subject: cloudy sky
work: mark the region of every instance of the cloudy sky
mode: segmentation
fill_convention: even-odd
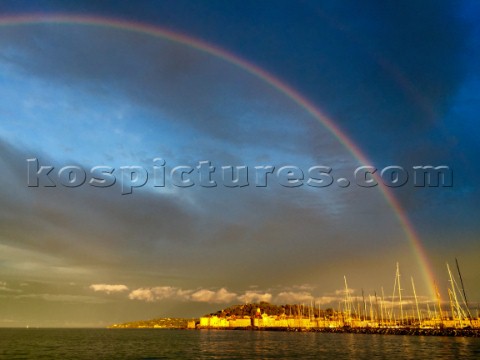
[[[445,299],[448,282],[445,263],[460,262],[468,296],[473,303],[480,301],[478,273],[480,196],[477,181],[480,89],[478,3],[425,1],[397,3],[338,1],[314,2],[194,1],[85,1],[81,3],[2,1],[0,11],[0,326],[96,326],[161,316],[195,317],[230,305],[263,300],[279,304],[312,301],[337,308],[345,275],[354,294],[392,291],[397,260],[400,266],[407,298],[411,293],[409,282],[412,275],[422,301],[433,301],[424,268],[429,267]],[[401,165],[410,176],[405,186],[387,188],[413,226],[428,260],[420,261],[398,213],[379,187],[358,187],[353,172],[365,164],[376,168]],[[251,70],[259,69],[309,101],[338,127],[369,160],[366,164],[300,103]],[[453,187],[414,187],[412,167],[425,165],[450,167],[453,175]],[[113,20],[157,27],[218,48],[216,53],[150,33],[106,25]],[[334,183],[327,187],[309,186],[307,178],[322,179],[312,166],[330,166]],[[249,168],[241,186],[225,186],[230,166]],[[302,186],[289,184],[286,165],[303,171]],[[69,169],[87,181],[69,187]],[[13,16],[34,15],[35,21],[16,23]],[[78,19],[73,23],[53,21],[60,14]],[[49,174],[36,175],[37,166],[54,167]],[[209,184],[207,164],[197,169],[201,161],[215,167]],[[254,167],[274,167],[269,176]],[[350,186],[344,188],[338,178],[349,178]],[[90,172],[100,166],[112,174]],[[92,176],[100,186],[90,186]],[[266,176],[268,186],[258,186]],[[96,19],[94,24],[77,20]],[[229,53],[230,61],[219,53]]]

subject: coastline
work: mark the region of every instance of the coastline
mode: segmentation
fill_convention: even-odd
[[[292,332],[305,332],[328,333],[362,334],[385,335],[397,335],[420,336],[435,336],[458,337],[471,337],[480,338],[480,329],[464,329],[446,328],[442,329],[420,328],[415,327],[395,328],[388,327],[382,328],[367,327],[363,328],[342,327],[330,328],[306,328],[284,327],[249,327],[227,328],[223,327],[213,328],[214,327],[205,328],[199,327],[198,330],[219,330],[226,331],[231,330],[236,331],[240,330],[247,331],[269,331]]]

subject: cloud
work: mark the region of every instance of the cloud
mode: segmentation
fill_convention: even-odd
[[[101,284],[93,284],[88,287],[96,292],[104,292],[108,294],[113,293],[128,291],[128,287],[125,285],[117,284],[119,285]]]
[[[196,292],[191,295],[191,299],[198,302],[217,303],[227,303],[237,298],[237,294],[230,292],[224,288],[219,289],[221,290],[214,291],[203,289]]]
[[[343,303],[345,300],[345,294],[344,290],[336,290],[321,296],[316,296],[308,291],[292,291],[291,288],[305,288],[305,285],[289,287],[275,295],[269,292],[258,290],[247,290],[241,295],[223,288],[217,290],[205,289],[185,289],[169,286],[161,286],[146,288],[139,288],[130,292],[128,296],[129,300],[136,300],[148,302],[155,302],[165,300],[173,300],[187,302],[198,302],[214,304],[224,304],[236,302],[247,303],[266,302],[278,304],[297,304],[314,302],[316,304],[337,306],[339,302]],[[414,297],[405,295],[402,302],[405,305],[414,303]],[[425,296],[418,296],[418,303],[426,303],[431,300]],[[388,299],[384,299],[385,306],[398,306],[398,301],[393,303]],[[365,295],[366,301],[369,301],[368,295]],[[349,289],[351,295],[354,291],[353,289]]]
[[[132,291],[129,295],[129,299],[134,300],[140,300],[148,302],[160,301],[165,299],[188,300],[191,290],[184,290],[177,288],[169,286],[159,286],[161,287],[145,288],[140,288]]]
[[[95,297],[83,295],[63,294],[58,294],[41,293],[37,294],[25,294],[5,296],[6,295],[0,295],[0,298],[25,299],[37,299],[49,302],[76,303],[101,304],[108,302],[108,300],[102,299]]]
[[[319,297],[317,297],[313,300],[318,304],[325,305],[330,304],[336,306],[337,306],[339,302],[344,302],[345,300],[345,290],[344,288],[342,289],[338,289],[332,292],[331,292]],[[348,288],[349,295],[352,300],[353,298],[356,290],[351,288]],[[368,294],[364,296],[368,297]]]
[[[322,296],[315,299],[315,303],[318,304],[322,305],[329,304],[333,304],[337,305],[338,302],[343,300],[344,299],[337,296],[330,296],[326,295],[328,296]]]
[[[287,148],[292,151],[301,146],[306,139],[315,140],[311,133],[300,127],[290,130],[291,135],[295,132],[301,136],[290,136],[289,141],[280,143],[278,139],[285,136],[284,121],[288,114],[296,123],[309,117],[292,103],[278,96],[278,92],[262,81],[253,79],[246,71],[232,71],[231,64],[190,47],[139,34],[95,27],[75,26],[65,27],[62,31],[48,26],[38,26],[35,39],[31,36],[32,28],[27,27],[8,30],[8,36],[0,37],[0,49],[11,46],[15,51],[0,51],[0,59],[16,72],[61,86],[73,83],[98,97],[105,98],[105,84],[115,84],[115,88],[107,91],[126,98],[126,104],[153,109],[156,118],[171,118],[209,136],[242,144],[258,145],[258,138],[272,146]],[[244,120],[251,121],[252,108],[262,120],[244,127]],[[123,56],[111,56],[120,52]],[[131,52],[124,51],[131,48]]]
[[[247,303],[260,302],[264,301],[265,302],[271,302],[272,298],[272,294],[268,293],[262,293],[254,291],[246,291],[244,295],[242,295],[238,296],[238,299],[243,302]]]
[[[189,301],[211,303],[228,303],[237,298],[237,294],[229,291],[225,287],[215,291],[206,289],[192,290],[184,290],[179,288],[168,286],[158,286],[160,287],[144,288],[140,288],[132,291],[129,295],[129,299],[150,302],[165,300],[174,300]]]
[[[276,302],[281,303],[297,303],[308,302],[313,301],[314,298],[311,293],[303,291],[301,292],[286,291],[284,292],[280,292],[276,297]]]
[[[296,291],[287,290],[279,292],[277,296],[276,295],[274,299],[276,304],[294,304],[315,302],[315,304],[325,305],[328,304],[332,304],[336,305],[340,302],[343,302],[345,299],[345,289],[342,290],[336,290],[330,293],[328,293],[322,296],[315,296],[309,291],[304,290]],[[312,286],[302,285],[300,286],[294,286],[291,288],[302,289],[306,289]],[[353,289],[349,289],[350,295],[355,291]]]
[[[345,291],[347,290],[343,289],[338,289],[336,290],[335,291],[335,295],[345,295]],[[351,295],[355,293],[355,289],[349,288],[348,287],[348,291],[349,295]]]
[[[354,193],[358,204],[381,202],[376,211],[390,215],[389,211],[382,212],[384,198],[364,191],[365,201],[361,201],[358,191],[321,191],[305,187],[294,191],[277,186],[270,189],[245,188],[179,189],[172,194],[157,188],[154,197],[146,187],[127,197],[119,197],[119,188],[93,189],[87,185],[73,189],[25,188],[25,158],[38,156],[43,164],[66,165],[61,156],[70,157],[83,168],[94,158],[105,152],[117,161],[128,159],[143,161],[157,155],[165,157],[169,166],[178,164],[177,157],[190,159],[187,164],[209,158],[219,167],[227,157],[248,165],[261,165],[266,161],[294,163],[298,154],[302,154],[301,161],[312,165],[350,162],[351,157],[337,140],[301,109],[295,106],[271,89],[262,96],[264,88],[244,74],[231,74],[228,65],[219,75],[200,54],[155,41],[150,44],[136,41],[137,36],[123,37],[93,29],[82,35],[74,31],[77,42],[62,33],[44,28],[45,33],[37,33],[39,43],[52,44],[54,39],[65,46],[51,46],[53,53],[42,51],[38,55],[33,44],[13,43],[12,48],[23,48],[28,55],[23,62],[16,57],[10,60],[16,64],[19,87],[8,91],[12,97],[25,87],[31,90],[28,98],[40,102],[34,109],[4,101],[21,120],[42,132],[22,139],[39,139],[37,149],[31,141],[20,151],[2,152],[0,163],[10,164],[3,179],[13,184],[0,191],[4,207],[0,211],[1,235],[5,235],[4,243],[42,255],[33,265],[46,269],[35,273],[49,274],[53,262],[78,272],[73,280],[90,284],[99,271],[138,278],[160,274],[167,279],[174,274],[186,278],[193,269],[200,269],[213,287],[224,285],[243,287],[253,282],[268,287],[270,270],[279,278],[306,272],[321,260],[335,261],[331,253],[340,247],[366,249],[363,239],[382,237],[383,231],[394,232],[386,221],[380,227],[366,228],[362,237],[357,236],[367,224],[350,198]],[[127,48],[133,43],[140,51],[122,52],[128,58],[111,56],[104,43],[113,48]],[[115,134],[117,127],[125,134],[141,136],[143,146]],[[125,105],[125,118],[121,120],[112,115],[119,102]],[[237,77],[250,95],[245,95],[230,86]],[[282,262],[300,256],[303,261],[293,270]],[[307,136],[316,143],[315,159],[310,160]],[[32,262],[29,256],[18,256],[10,266],[19,267],[20,260]],[[62,115],[59,115],[59,101],[50,101],[62,92]],[[143,108],[144,94],[155,107]],[[179,286],[193,290],[196,285],[186,281]],[[32,77],[49,86],[32,86]],[[132,71],[125,71],[133,61],[141,61]],[[335,246],[323,246],[331,239],[340,239]],[[210,263],[214,262],[226,270],[219,273]],[[71,143],[74,152],[58,150]],[[194,64],[179,64],[178,58],[188,59]],[[234,107],[227,106],[232,99],[239,100]],[[102,89],[100,96],[94,90],[98,84]],[[291,238],[302,239],[292,247]],[[112,78],[121,81],[110,88]],[[236,276],[240,269],[248,269],[240,277]],[[31,76],[27,76],[17,67],[23,67]],[[227,83],[203,80],[224,79]],[[65,87],[72,88],[69,92],[58,91]],[[40,157],[42,151],[53,157]],[[66,129],[62,135],[54,129]],[[158,298],[155,292],[146,298]],[[286,104],[276,109],[278,101]],[[199,299],[209,295],[200,292]],[[96,55],[84,58],[83,53]],[[79,133],[84,140],[78,144]],[[251,95],[256,101],[247,101]],[[229,282],[235,276],[235,285]]]
[[[12,293],[13,292],[18,293],[16,292],[21,292],[21,290],[8,288],[7,286],[7,282],[3,281],[0,281],[0,292],[8,292]]]

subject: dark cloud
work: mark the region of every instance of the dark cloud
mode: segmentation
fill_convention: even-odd
[[[292,268],[279,267],[276,259],[304,258],[295,273],[353,248],[359,253],[369,257],[371,251],[365,246],[365,239],[371,238],[384,243],[377,246],[377,252],[399,237],[386,238],[389,230],[396,226],[394,216],[387,216],[382,227],[373,228],[369,225],[379,209],[387,206],[376,190],[360,193],[355,191],[327,189],[289,189],[273,184],[272,189],[250,188],[245,189],[205,188],[180,189],[178,195],[166,195],[146,189],[136,189],[134,194],[122,196],[120,188],[97,189],[86,186],[73,189],[60,186],[53,188],[27,188],[25,182],[26,155],[3,144],[2,161],[6,182],[2,184],[2,198],[1,235],[3,244],[24,254],[36,254],[31,260],[18,259],[17,277],[26,276],[21,264],[27,261],[39,269],[35,276],[43,277],[54,268],[62,269],[70,268],[72,279],[84,279],[96,271],[98,276],[109,279],[113,276],[139,281],[154,278],[170,281],[180,276],[190,283],[196,268],[202,275],[201,282],[211,286],[226,280],[242,269],[255,269],[246,273],[236,286],[247,286],[252,282],[267,284],[272,271],[285,278],[291,277]],[[43,163],[56,164],[53,159],[43,158]],[[219,265],[226,268],[221,275],[216,270]],[[370,208],[358,211],[368,201]]]

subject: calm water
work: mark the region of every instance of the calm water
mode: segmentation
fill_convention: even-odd
[[[68,329],[0,329],[0,359],[250,359],[254,358],[265,359],[303,358],[308,359],[430,359],[480,359],[480,338],[419,337],[410,336],[304,333],[225,331],[146,330]]]

